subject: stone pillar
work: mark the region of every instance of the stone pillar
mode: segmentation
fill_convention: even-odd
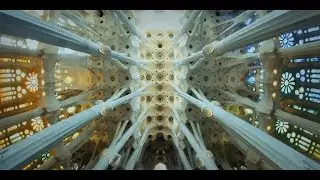
[[[123,158],[122,159],[121,166],[124,167],[125,167],[126,163],[127,165],[127,160],[128,160],[131,149],[131,147],[127,147],[129,148],[125,148],[124,151],[123,155],[122,156]]]
[[[191,167],[194,168],[196,166],[194,160],[194,155],[191,148],[187,147],[186,146],[188,156],[189,158]]]
[[[135,65],[146,70],[148,70],[145,66],[148,62],[145,60],[136,59],[129,57],[125,54],[114,51],[111,51],[111,57],[114,59],[118,59],[116,60],[127,62],[127,63]]]
[[[195,62],[199,60],[200,59],[204,58],[203,52],[201,51],[198,52],[191,55],[185,59],[181,60],[178,60],[174,61],[174,64],[176,68],[189,63],[191,62]]]
[[[252,149],[256,149],[264,158],[269,160],[276,164],[281,169],[320,169],[320,165],[309,158],[300,153],[276,139],[272,137],[260,130],[247,123],[241,119],[223,110],[222,108],[215,105],[211,105],[211,109],[214,115],[214,117],[219,123],[223,127],[228,127],[235,131],[237,135],[241,137],[250,145]]]
[[[290,59],[299,58],[316,57],[319,56],[320,46],[320,41],[315,41],[317,42],[313,42],[304,44],[298,46],[294,46],[289,48],[281,48],[277,50],[277,55],[281,58],[286,58]]]
[[[130,128],[126,131],[116,144],[112,147],[104,150],[101,155],[99,160],[95,166],[94,166],[93,170],[102,170],[106,169],[109,165],[110,164],[110,160],[115,156],[124,145],[137,128],[139,128],[142,122],[145,118],[146,117],[148,108],[147,108],[143,110],[136,122],[134,122]]]
[[[234,28],[238,25],[245,22],[250,16],[251,15],[256,11],[252,10],[247,10],[231,20],[233,22],[232,25],[227,28],[220,33],[216,38],[217,39],[233,28]]]
[[[180,128],[180,129],[185,135],[190,144],[197,154],[197,158],[202,162],[204,167],[209,170],[218,170],[218,169],[215,163],[211,158],[212,156],[210,158],[208,151],[201,148],[201,147],[195,138],[186,126],[181,121],[178,114],[175,109],[171,109],[173,110],[174,118],[174,120],[179,124]]]
[[[189,122],[192,128],[193,132],[194,135],[200,146],[203,150],[207,150],[207,148],[206,148],[202,138],[200,136],[198,130],[195,126],[194,122],[190,121]]]
[[[125,170],[133,170],[141,154],[142,149],[144,144],[146,141],[149,130],[149,129],[150,128],[146,127],[142,136],[139,141],[137,146],[135,150],[128,161],[125,167]]]
[[[44,87],[45,95],[45,107],[47,112],[50,112],[58,110],[60,108],[60,104],[58,100],[56,99],[55,94],[55,72],[55,68],[54,68],[56,64],[58,59],[57,56],[51,55],[46,55],[46,57],[44,57],[43,67],[44,69],[44,79],[45,83]]]
[[[173,140],[174,144],[176,147],[179,154],[179,156],[181,160],[185,170],[192,170],[192,168],[183,150],[180,145],[179,141],[175,133],[173,132],[172,131]]]
[[[186,22],[182,27],[178,34],[174,37],[173,42],[175,45],[178,42],[179,38],[191,28],[194,23],[194,22],[202,11],[198,10],[193,10],[195,11],[192,11],[189,17]]]
[[[102,109],[107,107],[112,108],[124,103],[128,101],[129,99],[139,95],[144,88],[143,87],[140,91],[132,93],[128,95],[115,100],[107,101],[94,106],[71,117],[63,121],[54,124],[42,131],[37,133],[30,137],[1,150],[0,151],[1,156],[0,159],[1,163],[0,165],[0,169],[20,169],[27,163],[38,157],[38,155],[46,151],[47,151],[60,142],[67,136],[73,133],[87,124],[94,119],[100,116]]]
[[[125,120],[121,125],[121,126],[118,133],[115,133],[113,140],[109,146],[109,148],[112,148],[118,141],[121,137],[129,121],[130,120]]]
[[[199,66],[204,60],[204,58],[201,58],[195,62],[194,65],[188,67],[192,70],[193,70],[197,68],[198,66],[199,68]]]
[[[133,34],[137,36],[141,39],[143,39],[143,37],[133,24],[129,21],[128,17],[122,12],[124,11],[118,10],[113,10],[113,12],[117,17],[129,30]]]
[[[275,164],[278,168],[283,169],[291,169],[295,170],[304,169],[320,169],[320,164],[319,164],[306,156],[293,149],[287,145],[274,138],[270,136],[264,132],[230,113],[226,111],[220,106],[216,104],[212,103],[199,102],[195,105],[201,108],[206,107],[206,109],[210,110],[214,118],[222,127],[228,131],[230,131],[248,145],[252,149],[258,154],[262,156],[265,161]],[[186,97],[190,96],[189,100],[191,96],[185,93],[183,91],[184,95],[178,94],[182,97]],[[200,106],[197,105],[200,104]]]
[[[196,95],[197,98],[203,100],[201,101],[205,101],[209,102],[205,97],[204,95],[200,94],[200,92],[199,92],[194,88],[192,87],[190,88],[192,92]]]
[[[52,23],[45,22],[22,11],[12,10],[2,10],[0,13],[0,20],[4,26],[0,30],[0,32],[6,34],[14,36],[28,39],[28,38],[36,40],[45,43],[61,47],[69,48],[77,51],[87,53],[94,56],[101,56],[102,54],[100,50],[98,45],[90,41],[72,33]]]
[[[87,14],[84,12],[67,11],[61,10],[57,10],[56,12],[56,16],[63,16],[71,20],[79,27],[80,27],[86,31],[86,33],[90,33],[96,36],[99,36],[99,33],[98,33],[91,28],[88,23],[89,22],[83,21],[82,17],[85,17]]]
[[[251,44],[258,43],[265,40],[273,38],[278,35],[305,26],[319,22],[320,16],[320,11],[316,10],[301,11],[297,10],[275,10],[271,12],[260,18],[255,22],[252,23],[227,37],[215,44],[212,44],[212,51],[214,56],[220,56],[228,52],[245,46]]]

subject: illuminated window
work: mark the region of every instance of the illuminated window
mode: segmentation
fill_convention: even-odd
[[[320,160],[320,138],[316,135],[311,132],[299,127],[294,125],[290,125],[289,123],[284,121],[279,118],[277,118],[276,127],[276,137],[288,145],[301,152],[309,156],[311,156]]]

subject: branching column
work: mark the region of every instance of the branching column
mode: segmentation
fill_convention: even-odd
[[[180,33],[176,36],[175,36],[173,40],[174,44],[176,44],[181,36],[189,30],[192,26],[199,15],[202,11],[198,10],[193,10],[195,11],[192,11],[189,17],[186,22],[183,26],[179,32]]]
[[[190,144],[193,148],[197,154],[197,157],[196,157],[200,164],[200,166],[204,166],[209,170],[218,170],[218,169],[213,159],[212,158],[213,155],[207,150],[202,148],[199,144],[196,139],[189,130],[186,126],[181,120],[179,115],[175,108],[172,109],[173,113],[174,119],[180,127],[180,130],[184,133]]]
[[[182,149],[176,134],[173,131],[172,133],[173,141],[175,146],[176,146],[177,149],[181,160],[185,170],[192,170],[192,168],[189,162],[187,157],[184,152],[183,149]]]
[[[135,150],[129,159],[125,167],[125,170],[133,170],[141,154],[143,146],[146,141],[149,130],[148,126],[147,128],[145,128],[143,135],[141,137]]]
[[[128,57],[124,54],[119,53],[114,51],[111,51],[109,47],[105,46],[101,46],[79,36],[52,23],[45,22],[22,11],[9,10],[0,11],[0,21],[5,25],[0,29],[0,33],[2,33],[14,36],[28,39],[28,38],[32,39],[48,44],[67,48],[81,52],[89,54],[95,57],[99,57],[106,58],[110,60],[114,60],[115,59],[137,65],[145,68],[143,65],[144,62],[141,62]]]
[[[263,156],[263,158],[271,163],[274,163],[278,168],[283,169],[320,169],[320,165],[316,162],[276,139],[272,137],[239,118],[227,112],[221,107],[214,103],[206,103],[195,98],[185,93],[178,88],[173,86],[175,91],[179,96],[183,97],[198,107],[206,109],[207,113],[212,115],[225,130],[231,131],[236,135],[259,155]]]
[[[140,95],[141,93],[146,87],[144,87],[134,92],[118,99],[107,101],[94,106],[71,117],[63,121],[61,121],[51,126],[40,132],[39,132],[28,138],[20,141],[0,151],[1,156],[0,160],[1,162],[0,169],[19,169],[42,153],[48,150],[63,140],[67,136],[73,133],[87,124],[92,120],[100,116],[102,109],[111,109],[121,104],[126,103],[129,99]]]
[[[273,38],[281,34],[295,29],[304,26],[315,24],[320,21],[320,11],[316,10],[301,11],[297,10],[274,10],[261,18],[227,37],[220,41],[219,42],[215,41],[210,44],[206,45],[203,49],[195,54],[202,53],[206,56],[211,57],[218,57],[228,52],[232,51],[250,44],[254,44],[269,39]],[[184,60],[180,61],[178,65],[182,65],[191,62],[190,58],[193,56],[191,56]]]
[[[141,113],[139,117],[136,122],[132,124],[132,125],[115,144],[111,147],[104,150],[101,155],[99,160],[93,169],[94,170],[103,170],[105,169],[112,163],[111,160],[114,159],[117,154],[121,149],[137,128],[139,128],[142,122],[145,118],[146,117],[148,108],[145,108]]]
[[[130,31],[135,35],[139,37],[141,39],[143,39],[142,35],[140,33],[136,28],[129,20],[127,16],[122,12],[124,11],[118,10],[113,10],[113,12],[116,16],[129,30]]]
[[[93,132],[96,127],[94,123],[89,125],[88,126],[88,127],[84,129],[81,133],[77,138],[70,142],[70,144],[66,146],[67,154],[71,154],[70,155],[79,149],[89,138],[89,137]],[[60,160],[65,160],[65,157],[69,157],[67,156],[60,157],[58,156],[52,156],[43,164],[35,170],[47,170],[51,168],[52,166]]]

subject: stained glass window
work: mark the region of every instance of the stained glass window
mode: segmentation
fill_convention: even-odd
[[[314,68],[306,68],[308,67],[312,67],[313,63],[319,63],[319,57],[313,57],[311,58],[302,58],[290,59],[288,67],[284,67],[281,71],[281,77],[280,96],[283,110],[296,115],[310,120],[319,122],[318,117],[320,108],[319,104],[320,102],[320,91],[319,87],[320,79],[320,69]],[[288,122],[286,122],[279,118],[277,118],[275,127],[276,137],[285,143],[297,150],[315,159],[320,159],[320,140],[318,136],[306,130]],[[288,48],[320,40],[320,33],[319,26],[308,28],[302,28],[295,31],[282,34],[279,38],[280,42],[282,48]],[[308,63],[308,66],[300,66],[304,63]]]
[[[277,138],[295,149],[315,159],[316,159],[320,160],[320,138],[316,135],[302,128],[297,127],[299,126],[292,125],[285,121],[277,117],[275,129]]]

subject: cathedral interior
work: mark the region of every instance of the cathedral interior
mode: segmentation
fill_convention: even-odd
[[[0,169],[5,170],[320,170],[320,10],[0,10]]]

